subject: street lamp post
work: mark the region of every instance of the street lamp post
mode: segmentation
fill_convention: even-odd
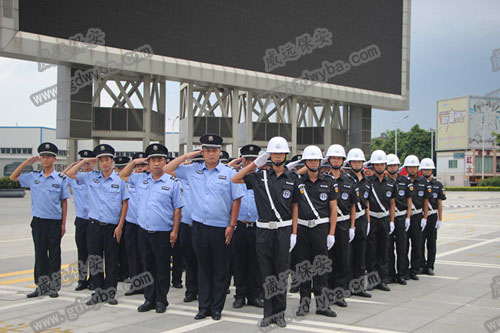
[[[398,131],[400,122],[409,117],[409,115],[407,115],[401,119],[400,120],[396,122],[395,139],[395,154],[397,157],[398,145]]]
[[[482,180],[484,180],[485,166],[485,142],[484,138],[485,134],[485,114],[483,111],[482,124]]]

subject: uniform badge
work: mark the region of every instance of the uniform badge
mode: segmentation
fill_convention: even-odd
[[[105,146],[103,145],[101,145],[100,148],[101,151],[104,151],[105,150]]]
[[[162,190],[169,190],[170,188],[166,186],[162,186],[162,188],[161,186]]]
[[[199,174],[203,174],[203,171],[201,170],[196,170],[195,172]]]
[[[158,146],[156,145],[154,145],[153,148],[154,151],[157,151],[158,150]]]
[[[424,195],[424,191],[420,190],[422,191],[418,191],[418,196],[422,197]]]
[[[328,195],[325,193],[321,193],[320,196],[320,200],[325,201],[328,199]]]
[[[34,180],[35,185],[36,184],[39,184],[39,181],[38,180]]]
[[[61,187],[60,186],[59,184],[52,184],[52,187],[57,188]]]
[[[252,146],[250,146],[249,149],[249,151],[253,152],[254,151],[254,147]]]
[[[119,185],[117,184],[112,184],[111,187],[114,188],[119,188]]]
[[[404,196],[405,192],[404,190],[399,190],[399,194],[400,196]]]
[[[348,200],[349,196],[350,195],[346,192],[342,193],[342,196],[341,196],[343,200]]]
[[[144,179],[143,184],[148,184],[148,182],[149,181],[145,180]]]
[[[435,199],[437,199],[438,195],[437,193],[433,193],[434,200]]]
[[[220,175],[219,174],[218,179],[224,179],[225,181],[226,177],[227,176]]]
[[[338,187],[335,187],[335,192],[338,193],[339,191]]]
[[[365,200],[366,199],[367,199],[369,195],[369,193],[368,192],[364,192],[363,196]]]
[[[208,138],[209,143],[210,142],[213,142],[214,139],[213,136],[210,135]]]
[[[99,183],[99,180],[96,178],[95,178],[92,180],[96,183]]]
[[[284,198],[287,199],[291,197],[291,191],[289,190],[284,190],[282,195],[283,195]]]
[[[392,194],[392,192],[390,191],[386,191],[386,197],[390,198]]]
[[[49,144],[45,144],[45,149],[49,149],[50,147],[50,145]]]
[[[409,190],[410,188],[410,191],[412,191],[414,190],[413,186],[410,186]]]

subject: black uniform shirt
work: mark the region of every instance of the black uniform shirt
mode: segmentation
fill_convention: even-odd
[[[367,207],[367,201],[369,201],[369,198],[371,194],[371,184],[367,177],[363,175],[362,179],[360,181],[357,176],[354,172],[349,172],[348,175],[355,183],[357,185],[359,192],[359,201],[360,205],[356,205],[356,211],[359,212],[366,209]]]
[[[429,183],[431,187],[431,194],[429,200],[430,205],[431,203],[432,209],[437,209],[438,207],[438,200],[446,200],[445,191],[443,186],[442,183],[433,178],[433,179],[429,181]]]
[[[267,172],[268,186],[272,199],[277,210],[281,216],[282,220],[290,220],[292,217],[292,203],[298,202],[299,194],[299,188],[298,190],[299,180],[298,175],[286,169],[278,178],[274,168]],[[254,173],[247,174],[244,178],[245,183],[248,189],[253,189],[254,193],[255,201],[260,222],[279,221],[271,207],[265,187],[264,180],[264,170],[260,170]]]
[[[303,185],[313,206],[316,210],[320,218],[329,217],[330,215],[330,201],[338,199],[337,198],[338,189],[334,179],[325,175],[319,174],[318,179],[313,183],[310,179],[307,173],[301,176],[300,175],[301,184],[299,187],[299,192],[300,192],[298,204],[299,204],[299,218],[305,220],[310,220],[317,219],[309,204],[305,196],[304,191],[301,189]]]
[[[387,211],[387,213],[390,209],[391,199],[396,197],[397,193],[397,185],[395,181],[384,175],[381,182],[376,175],[372,175],[374,176],[369,177],[372,187],[372,194],[369,199],[370,201],[370,211],[377,212],[377,213]],[[379,205],[373,191],[375,191],[380,202],[383,206],[383,208]]]
[[[358,202],[359,198],[359,192],[357,186],[351,178],[344,173],[341,173],[340,177],[336,179],[332,176],[331,177],[336,180],[338,188],[338,199],[337,201],[338,207],[342,212],[343,215],[350,215],[350,205],[354,204],[355,206]]]
[[[415,206],[416,209],[421,209],[423,208],[424,200],[425,198],[429,198],[432,196],[431,193],[432,191],[431,186],[427,180],[425,178],[417,176],[413,182],[414,191],[413,192],[412,202]]]
[[[408,209],[407,198],[412,197],[414,190],[413,184],[410,179],[406,176],[398,175],[396,179],[397,184],[396,207],[398,211],[404,211]]]

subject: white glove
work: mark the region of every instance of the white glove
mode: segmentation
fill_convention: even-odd
[[[296,165],[297,165],[302,161],[300,160],[292,162],[291,162],[286,165],[286,168],[291,171],[295,170],[296,169]]]
[[[395,226],[394,222],[390,222],[390,228],[389,235],[390,235],[394,232]]]
[[[438,231],[441,225],[442,221],[438,220],[437,221],[435,227]]]
[[[329,250],[334,246],[335,242],[335,236],[331,235],[328,235],[327,238],[327,249]]]
[[[369,235],[370,231],[370,224],[372,223],[368,222],[367,227],[367,237]]]
[[[422,231],[425,229],[427,221],[427,219],[423,218],[422,217],[421,223],[421,227]]]
[[[410,218],[406,218],[405,221],[405,229],[406,233],[408,231],[410,227],[410,223],[411,219]]]
[[[289,252],[291,252],[295,246],[297,241],[297,235],[295,234],[291,234],[290,241],[290,248]]]
[[[350,242],[354,239],[355,235],[355,228],[350,228],[349,231],[349,242]]]
[[[268,158],[269,160],[270,154],[266,152],[255,159],[254,162],[258,168],[263,167],[265,165],[266,165]]]

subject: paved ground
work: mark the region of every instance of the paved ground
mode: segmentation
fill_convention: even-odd
[[[373,299],[350,298],[346,309],[334,308],[339,317],[329,319],[310,314],[303,321],[293,317],[298,301],[298,294],[288,294],[288,316],[294,318],[288,322],[287,330],[310,332],[410,332],[474,332],[487,331],[485,323],[500,316],[500,193],[490,192],[449,192],[445,207],[445,218],[438,237],[438,258],[434,277],[422,276],[420,281],[410,281],[407,286],[391,284],[392,292],[373,291]],[[62,323],[45,332],[149,332],[224,331],[259,332],[257,324],[262,315],[260,309],[246,307],[237,310],[232,308],[234,289],[228,297],[221,322],[208,319],[196,322],[193,318],[197,311],[197,303],[182,303],[183,290],[171,289],[169,296],[170,305],[164,315],[153,312],[139,314],[136,309],[143,301],[141,296],[121,297],[117,306],[103,305],[99,310],[65,316],[65,309],[72,309],[79,299],[90,295],[90,291],[74,292],[75,283],[65,283],[58,299],[43,298],[27,299],[24,294],[33,290],[33,248],[29,224],[29,195],[22,199],[0,199],[0,332],[31,332],[29,322],[59,310]],[[76,249],[74,241],[74,226],[69,222],[67,233],[62,242],[63,264],[67,265],[76,261]],[[74,220],[73,203],[71,199],[68,221]],[[499,279],[497,293],[493,293],[495,276]],[[500,330],[500,318],[497,326],[490,322],[492,332],[495,327]],[[129,288],[121,283],[119,288]]]

